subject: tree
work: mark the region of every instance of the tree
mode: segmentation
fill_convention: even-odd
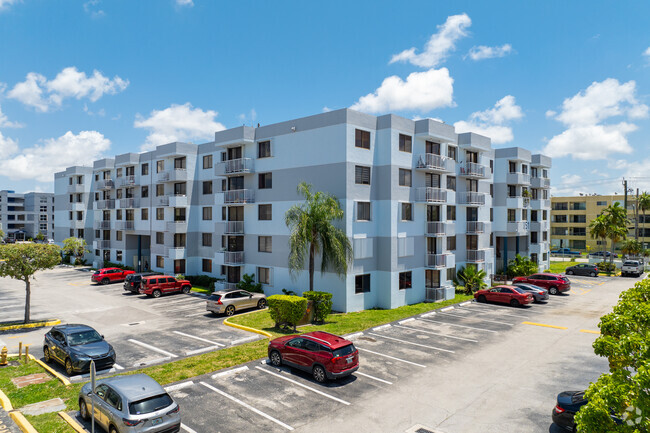
[[[3,240],[5,235],[2,229],[0,229],[0,240]]]
[[[305,202],[291,207],[285,214],[285,222],[290,230],[289,270],[292,278],[296,278],[299,273],[304,269],[305,256],[308,256],[309,290],[313,290],[315,258],[318,253],[321,257],[321,274],[328,270],[333,270],[342,280],[347,273],[348,265],[352,259],[352,246],[345,232],[332,224],[332,221],[338,221],[343,219],[344,213],[337,199],[328,193],[320,192],[312,193],[312,186],[302,181],[297,188],[298,193],[305,198]]]
[[[628,239],[621,245],[621,250],[623,254],[633,256],[637,256],[641,255],[643,251],[642,244],[640,241],[633,239]]]
[[[605,216],[601,214],[590,222],[589,229],[590,235],[592,239],[602,239],[602,250],[604,253],[606,243],[607,235],[608,231],[607,220]],[[603,258],[604,261],[604,255]]]
[[[575,418],[579,432],[599,433],[620,432],[633,433],[650,431],[650,347],[649,341],[650,331],[650,279],[644,279],[631,288],[620,294],[619,301],[612,312],[602,317],[599,324],[601,334],[595,341],[593,345],[595,353],[609,360],[609,373],[603,373],[596,382],[591,384],[586,392],[588,403],[580,409]],[[612,415],[623,421],[619,424],[612,419]]]
[[[64,238],[62,251],[63,250],[64,254],[72,256],[75,258],[75,263],[83,262],[83,258],[85,253],[89,251],[85,239],[81,238],[70,237],[65,239]]]
[[[611,249],[610,262],[613,262],[613,255],[616,243],[626,238],[628,230],[627,229],[628,220],[627,215],[627,210],[621,206],[620,202],[616,202],[604,209],[603,214],[607,223],[607,236],[611,241]]]
[[[44,234],[43,233],[39,231],[35,238],[35,240],[40,241],[44,241],[46,239]]]
[[[24,322],[29,322],[30,316],[31,280],[37,271],[41,270],[50,269],[60,263],[61,259],[59,247],[55,245],[31,244],[11,244],[0,246],[0,277],[8,277],[25,282],[26,294]]]
[[[533,274],[538,272],[539,268],[537,264],[530,260],[530,258],[526,256],[523,257],[517,253],[515,259],[510,261],[508,265],[507,272],[507,277],[524,276]]]
[[[645,226],[646,220],[646,211],[650,209],[650,194],[646,191],[644,191],[639,198],[638,203],[638,207],[640,211],[641,209],[643,216],[643,223]],[[642,236],[640,237],[644,237],[646,236]]]
[[[465,293],[469,295],[477,291],[486,287],[487,285],[484,280],[487,275],[484,270],[478,270],[474,265],[468,265],[467,267],[461,268],[457,271],[457,277],[454,281],[456,285],[461,285],[465,287]]]
[[[237,288],[241,290],[245,290],[250,292],[263,293],[262,287],[262,283],[255,283],[255,274],[243,274],[242,278],[237,284]]]

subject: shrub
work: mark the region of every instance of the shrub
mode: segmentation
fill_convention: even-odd
[[[116,263],[108,261],[104,261],[103,268],[108,268],[113,267],[118,268],[124,270],[135,270],[134,268],[120,263]]]
[[[260,283],[256,283],[254,279],[256,274],[243,274],[241,280],[237,284],[237,288],[241,290],[245,290],[251,292],[259,293],[263,293],[262,284]]]
[[[331,312],[332,308],[332,294],[327,292],[317,291],[305,291],[302,296],[308,300],[313,301],[314,309],[314,322],[323,322]]]
[[[217,281],[217,278],[211,277],[207,275],[191,275],[184,278],[189,281],[193,286],[198,286],[207,288],[211,291],[214,291],[215,282]]]
[[[295,330],[296,325],[304,315],[306,311],[308,302],[306,298],[296,296],[280,295],[272,295],[267,298],[269,313],[274,322],[276,327],[285,326],[291,326]]]
[[[616,272],[616,266],[614,263],[606,262],[601,262],[596,264],[600,272],[604,272],[608,274],[609,275]]]

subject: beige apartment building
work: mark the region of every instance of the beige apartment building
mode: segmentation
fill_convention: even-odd
[[[551,248],[568,248],[581,251],[597,251],[602,249],[602,240],[592,238],[589,232],[589,224],[594,219],[607,207],[618,201],[623,207],[625,199],[623,195],[584,195],[586,196],[551,197]],[[640,211],[638,224],[639,234],[639,240],[643,243],[645,248],[650,248],[650,212],[646,214],[645,219]],[[628,236],[633,238],[635,226],[634,216],[635,196],[628,196],[628,213],[630,220]]]

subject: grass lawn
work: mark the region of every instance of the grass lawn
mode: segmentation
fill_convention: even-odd
[[[550,265],[550,272],[553,273],[564,273],[566,268],[570,266],[573,266],[578,264],[578,262],[574,261],[569,261],[567,262],[562,261],[558,262],[551,262]]]
[[[194,285],[193,284],[191,292],[201,293],[207,295],[209,295],[213,292],[207,288],[207,287],[202,286]]]

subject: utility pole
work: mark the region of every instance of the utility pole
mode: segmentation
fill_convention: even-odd
[[[636,191],[635,210],[634,214],[635,220],[635,240],[638,241],[638,218],[639,198],[639,190],[637,187]]]
[[[627,213],[627,196],[628,190],[627,185],[628,181],[623,178],[624,196],[624,207]]]

